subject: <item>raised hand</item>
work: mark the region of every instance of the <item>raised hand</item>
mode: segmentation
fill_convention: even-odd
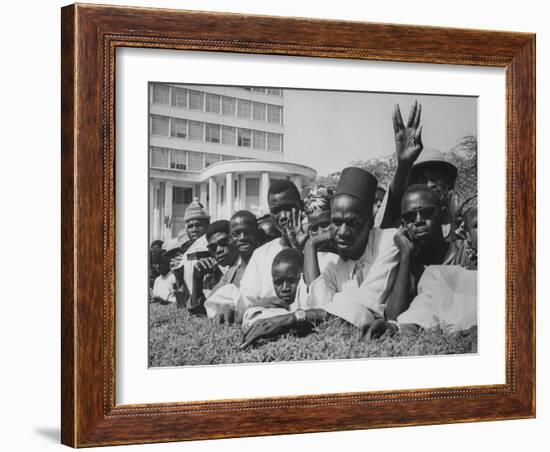
[[[304,249],[303,248],[306,242],[309,237],[306,230],[304,226],[304,222],[305,214],[303,211],[293,208],[292,211],[288,217],[285,226],[285,232],[288,238],[290,244],[292,248]]]
[[[423,148],[421,135],[422,129],[420,125],[421,113],[421,105],[416,100],[411,108],[406,127],[403,122],[399,105],[396,103],[392,117],[395,136],[396,151],[398,163],[412,165],[417,159]]]

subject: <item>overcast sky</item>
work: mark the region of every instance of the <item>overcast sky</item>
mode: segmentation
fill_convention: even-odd
[[[472,97],[371,93],[285,89],[284,94],[284,152],[288,160],[307,165],[313,168],[321,175],[342,169],[354,160],[385,156],[394,153],[394,137],[392,121],[392,112],[395,104],[399,103],[405,123],[414,100],[418,100],[422,104],[423,146],[447,151],[454,146],[458,139],[469,134],[477,134],[477,99]]]

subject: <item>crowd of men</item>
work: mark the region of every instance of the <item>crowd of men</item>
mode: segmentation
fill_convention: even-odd
[[[376,178],[363,168],[349,167],[343,170],[335,187],[314,187],[304,199],[290,180],[273,181],[268,191],[269,215],[258,218],[247,210],[237,211],[231,218],[210,222],[210,217],[196,198],[185,211],[185,243],[154,241],[151,246],[150,284],[152,301],[164,304],[174,303],[194,315],[208,316],[213,325],[234,324],[243,329],[242,347],[247,347],[260,338],[273,337],[296,330],[306,331],[314,324],[335,315],[361,329],[370,338],[439,326],[450,331],[464,330],[477,327],[477,188],[474,184],[455,190],[458,170],[441,152],[422,148],[421,105],[415,102],[405,125],[398,104],[393,113],[397,167],[387,191],[378,186]]]

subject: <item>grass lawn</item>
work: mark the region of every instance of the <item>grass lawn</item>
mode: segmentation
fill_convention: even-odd
[[[184,309],[176,309],[175,304],[161,305],[155,303],[150,305],[149,354],[149,365],[153,367],[171,366],[288,361],[429,355],[477,353],[477,333],[448,334],[439,329],[413,334],[404,333],[395,337],[384,336],[378,340],[366,341],[360,335],[358,329],[341,320],[334,318],[322,323],[306,336],[299,337],[294,334],[287,334],[274,340],[260,340],[245,350],[238,350],[243,338],[239,326],[229,326],[211,327],[206,317],[192,316]]]

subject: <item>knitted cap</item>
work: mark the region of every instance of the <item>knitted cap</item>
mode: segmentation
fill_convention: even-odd
[[[340,178],[335,191],[334,197],[344,194],[352,196],[364,202],[367,206],[369,211],[372,211],[372,207],[374,203],[375,196],[377,185],[377,179],[369,172],[361,168],[355,167],[346,167],[341,173]]]
[[[199,202],[198,198],[195,197],[192,202],[188,206],[184,215],[184,222],[187,222],[191,220],[198,219],[204,219],[209,220],[210,218],[203,205]]]

